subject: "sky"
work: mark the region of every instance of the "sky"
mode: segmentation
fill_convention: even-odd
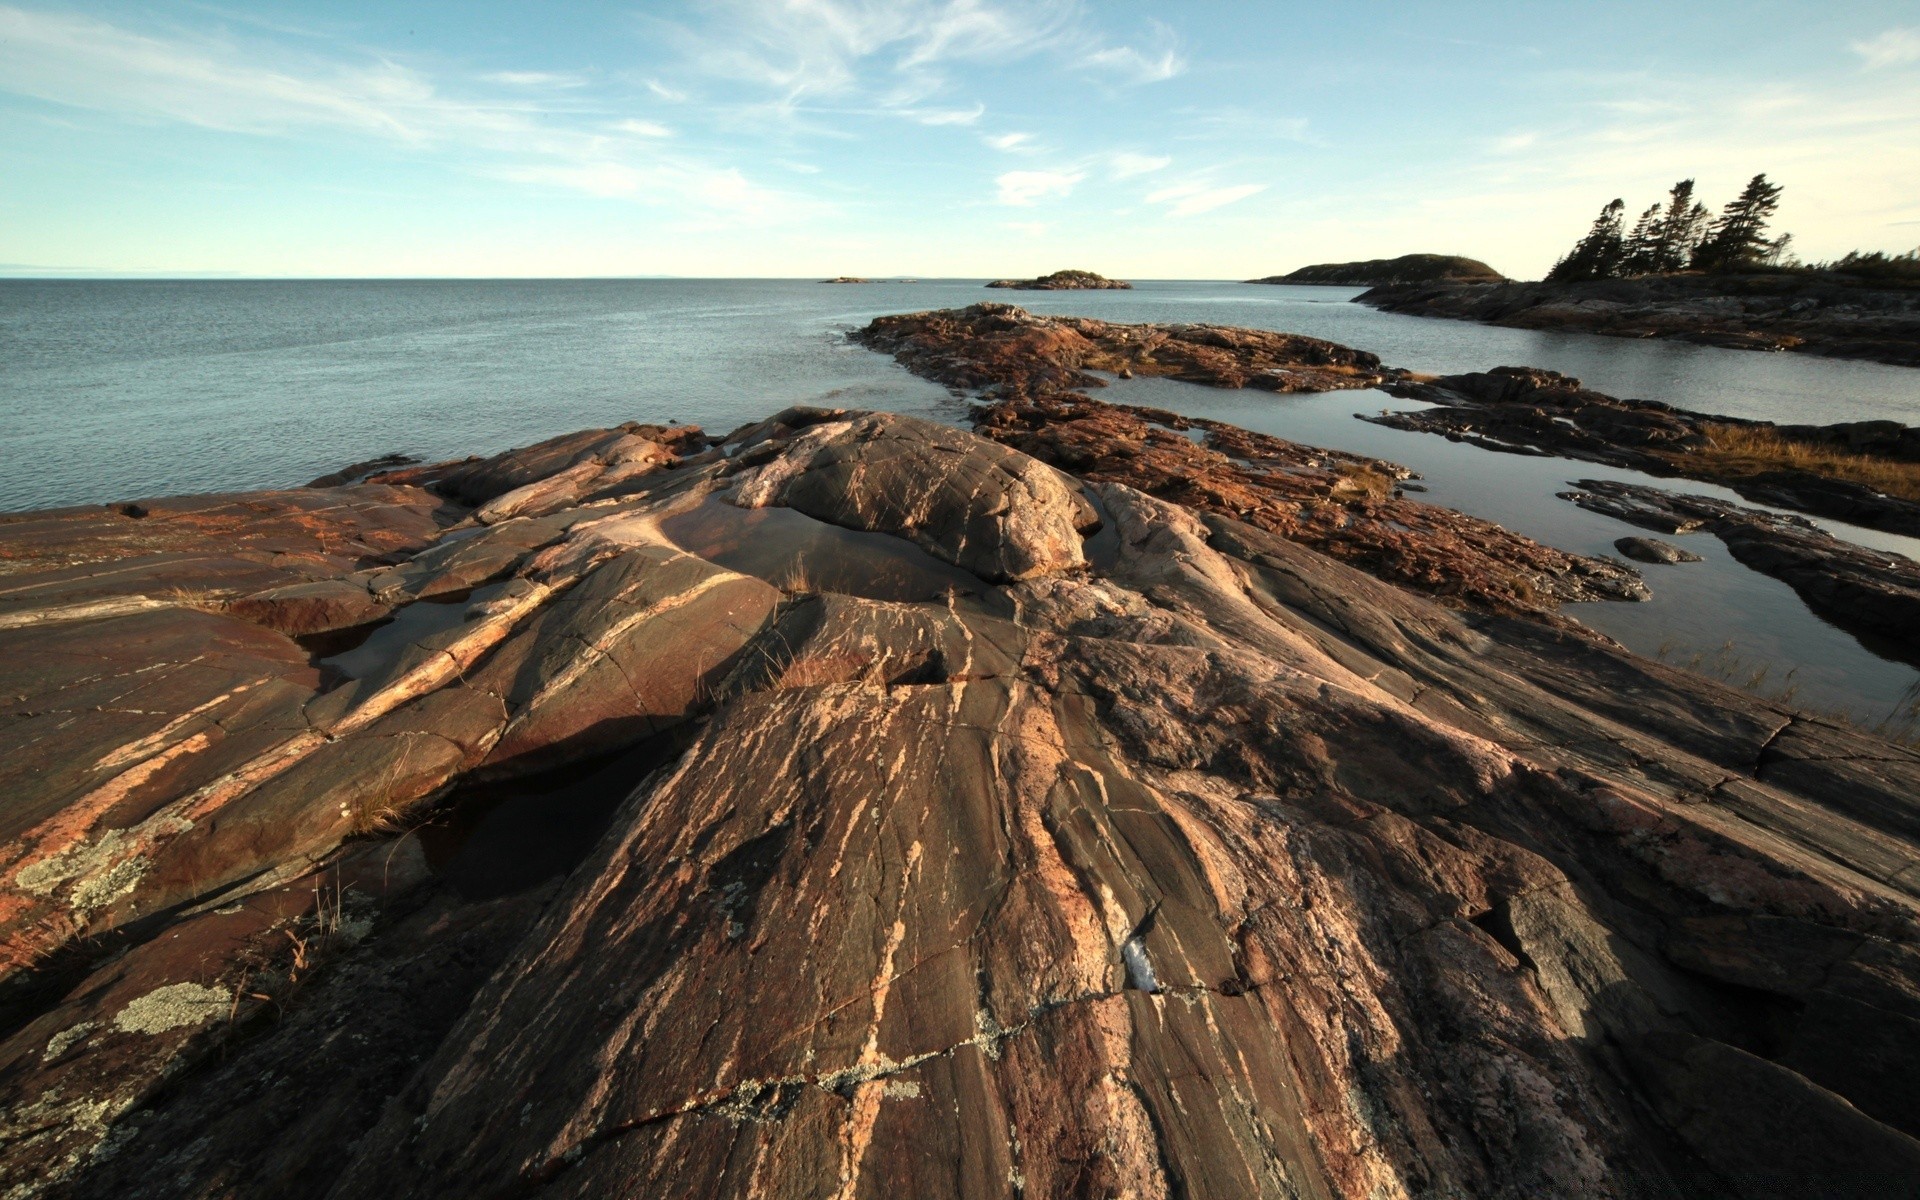
[[[1920,4],[1875,2],[1439,3],[1149,3],[1058,0],[716,0],[696,3],[305,2],[0,3],[0,275],[993,277],[1079,267],[1122,278],[1242,279],[1324,262],[1425,252],[1469,254],[1515,277],[1538,277],[1616,195],[1634,216],[1684,176],[1717,208],[1758,171],[1786,188],[1776,223],[1807,259],[1920,246]]]

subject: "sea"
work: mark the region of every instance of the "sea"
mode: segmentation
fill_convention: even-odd
[[[1393,366],[1437,374],[1520,364],[1562,371],[1601,391],[1712,413],[1798,424],[1881,419],[1920,424],[1920,370],[1859,362],[1498,327],[1385,313],[1351,302],[1360,289],[1145,280],[1130,291],[1014,293],[984,291],[983,280],[922,280],[843,285],[800,280],[625,280],[0,281],[0,513],[196,492],[295,486],[349,463],[398,452],[429,461],[495,452],[569,431],[632,420],[731,429],[794,403],[881,409],[964,423],[969,402],[846,339],[873,316],[1002,300],[1038,311],[1132,321],[1221,323],[1313,335],[1371,351]],[[1646,568],[1653,602],[1573,605],[1572,614],[1641,652],[1898,734],[1920,728],[1920,671],[1891,652],[1823,622],[1785,585],[1740,566],[1712,536],[1683,539],[1706,563]],[[1571,551],[1601,555],[1632,528],[1556,498],[1577,478],[1642,479],[1633,471],[1501,454],[1354,420],[1354,414],[1411,405],[1373,391],[1284,397],[1139,378],[1111,383],[1104,396],[1223,420],[1303,442],[1389,458],[1420,472],[1430,500],[1482,516]],[[1822,521],[1837,536],[1920,559],[1920,541]],[[1738,499],[1707,484],[1679,483],[1684,490]]]

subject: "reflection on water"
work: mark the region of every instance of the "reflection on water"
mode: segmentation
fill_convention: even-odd
[[[763,579],[787,591],[828,591],[887,601],[916,601],[942,597],[951,591],[978,592],[985,586],[977,576],[939,560],[907,540],[889,534],[845,529],[784,507],[742,509],[713,496],[697,506],[661,521],[661,530],[683,549],[727,568]]]
[[[1672,539],[1704,557],[1701,563],[1641,566],[1654,598],[1644,603],[1597,602],[1567,606],[1567,612],[1639,653],[1686,665],[1698,654],[1701,667],[1741,685],[1766,668],[1754,689],[1766,695],[1794,686],[1793,701],[1809,708],[1846,710],[1871,725],[1911,704],[1920,673],[1914,666],[1883,657],[1857,638],[1817,617],[1786,584],[1740,565],[1712,534],[1693,534]],[[1614,539],[1647,531],[1556,498],[1578,478],[1612,479],[1680,490],[1748,504],[1730,490],[1709,484],[1657,478],[1630,470],[1552,458],[1500,454],[1432,435],[1387,428],[1354,419],[1354,413],[1418,409],[1426,406],[1373,391],[1290,396],[1212,389],[1162,378],[1115,382],[1100,398],[1163,408],[1194,417],[1206,417],[1300,442],[1388,459],[1419,471],[1427,491],[1417,498],[1478,516],[1570,552],[1617,557]],[[1920,559],[1920,540],[1821,521],[1835,535]]]
[[[842,333],[878,315],[1009,299],[1034,310],[1133,321],[1210,322],[1307,333],[1375,352],[1392,365],[1436,373],[1525,364],[1571,372],[1600,390],[1740,416],[1816,422],[1872,418],[1920,421],[1920,370],[1799,356],[1517,330],[1384,313],[1346,302],[1358,289],[1260,286],[1229,282],[1138,281],[1134,291],[995,294],[973,279],[852,287],[787,280],[367,281],[0,281],[0,442],[10,453],[0,484],[0,511],[212,490],[296,485],[348,463],[399,450],[428,460],[491,453],[583,427],[677,419],[724,431],[800,402],[901,411],[961,421],[966,408],[940,388],[845,340]]]

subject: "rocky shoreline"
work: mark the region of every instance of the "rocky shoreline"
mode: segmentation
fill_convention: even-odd
[[[1085,396],[1115,366],[1256,387],[1381,381],[1377,360],[1313,339],[1051,319],[985,306],[874,322],[860,337],[924,373],[991,392],[977,435],[895,414],[794,408],[719,438],[690,427],[620,426],[456,464],[368,465],[311,489],[163,499],[0,517],[0,776],[0,1190],[12,1197],[864,1196],[1699,1196],[1896,1195],[1920,1170],[1912,1081],[1920,1046],[1920,754],[1624,651],[1488,580],[1591,581],[1579,563],[1501,529],[1392,495],[1393,466]]]
[[[1583,387],[1578,379],[1535,368],[1500,367],[1491,371],[1420,379],[1402,376],[1381,384],[1393,395],[1424,401],[1436,407],[1361,418],[1388,427],[1437,434],[1496,452],[1551,455],[1722,484],[1751,500],[1906,536],[1920,537],[1920,502],[1824,471],[1795,466],[1791,453],[1800,447],[1832,450],[1843,460],[1837,465],[1879,470],[1920,485],[1920,429],[1889,421],[1846,423],[1828,426],[1790,426],[1689,412],[1656,402],[1615,398]],[[1761,443],[1784,451],[1779,462],[1729,452],[1719,443],[1736,441],[1743,435],[1761,434]]]
[[[1728,348],[1791,351],[1920,367],[1920,290],[1887,288],[1851,278],[1781,273],[1751,276],[1674,275],[1568,283],[1422,283],[1376,287],[1354,299],[1387,312],[1467,320],[1517,328],[1563,330],[1633,338],[1663,337]]]

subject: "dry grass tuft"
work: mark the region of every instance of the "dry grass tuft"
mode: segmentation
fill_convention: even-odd
[[[1394,479],[1369,467],[1349,463],[1338,465],[1335,469],[1338,477],[1333,486],[1335,495],[1359,493],[1376,499],[1385,499],[1393,491]]]
[[[1891,496],[1920,502],[1920,463],[1910,463],[1850,453],[1835,447],[1787,439],[1772,429],[1711,423],[1700,426],[1708,441],[1687,456],[1689,466],[1707,468],[1709,476],[1738,477],[1778,470],[1792,469],[1864,485]]]

